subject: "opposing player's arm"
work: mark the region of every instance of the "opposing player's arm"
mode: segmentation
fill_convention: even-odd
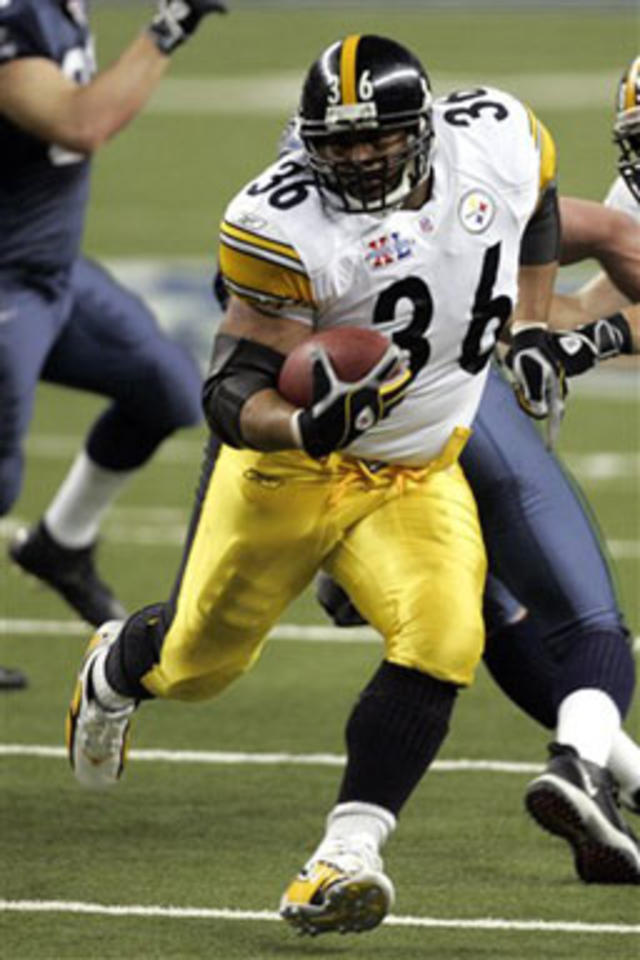
[[[550,326],[557,331],[586,326],[619,313],[628,319],[633,352],[637,352],[637,324],[635,309],[628,316],[625,307],[640,300],[640,224],[624,212],[593,202],[571,197],[561,197],[560,204],[562,231],[561,264],[568,264],[592,257],[604,268],[573,295],[554,295],[550,317]],[[604,356],[612,355],[607,351]]]
[[[560,265],[566,265],[589,258],[595,259],[603,270],[574,295],[578,305],[593,317],[605,315],[619,309],[626,304],[640,301],[640,224],[625,212],[591,201],[570,197],[560,197],[560,214],[562,230]]]
[[[599,362],[626,353],[637,353],[640,346],[640,307],[629,304],[629,296],[640,300],[640,224],[623,212],[589,201],[565,197],[560,200],[562,231],[561,263],[570,263],[590,257],[600,262],[607,272],[601,272],[573,295],[554,295],[550,316],[550,326],[555,332],[554,345],[568,376],[581,374]]]
[[[213,0],[186,0],[178,5],[159,0],[156,14],[149,28],[132,42],[112,65],[83,86],[66,76],[60,66],[52,60],[33,55],[19,56],[0,66],[0,112],[26,131],[47,142],[53,142],[73,151],[90,154],[130,122],[146,103],[168,67],[170,53],[194,31],[202,17],[211,12],[224,12],[224,4]]]
[[[91,153],[130,122],[145,104],[166,70],[169,60],[158,49],[147,34],[141,34],[112,66],[99,74],[87,86],[79,86],[66,76],[55,62],[43,58],[33,57],[15,60],[0,67],[0,111],[14,123],[45,142],[52,142],[81,153]]]

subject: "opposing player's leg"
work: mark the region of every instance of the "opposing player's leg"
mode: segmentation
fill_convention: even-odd
[[[588,516],[565,473],[545,449],[536,430],[514,403],[509,386],[492,370],[473,437],[461,457],[478,502],[492,572],[501,574],[511,587],[511,591],[493,574],[488,578],[484,607],[488,630],[484,661],[505,693],[528,714],[548,728],[558,727],[555,739],[576,749],[587,761],[610,768],[621,788],[621,795],[628,809],[637,810],[640,798],[640,749],[620,727],[633,687],[634,670],[626,631],[615,597],[608,567]],[[335,622],[348,626],[366,620],[340,585],[324,574],[317,581],[317,597]],[[627,827],[615,824],[607,836],[618,836],[625,858],[629,856]],[[591,857],[592,874],[586,879],[608,881],[610,872]],[[600,830],[597,845],[606,860],[609,845],[602,849]],[[632,854],[631,873],[638,869]],[[600,692],[594,702],[590,689]],[[603,776],[604,791],[611,789]]]
[[[94,553],[102,517],[131,475],[150,459],[159,444],[179,427],[195,425],[200,419],[200,376],[195,364],[184,349],[163,334],[145,304],[96,264],[81,257],[75,265],[72,277],[73,300],[69,318],[45,362],[42,379],[110,397],[113,402],[93,424],[86,442],[37,527],[19,531],[10,548],[12,558],[21,567],[56,589],[83,618],[94,625],[125,615],[124,609],[96,571]]]
[[[0,316],[0,426],[0,515],[7,514],[17,499],[21,489],[24,466],[23,442],[32,414],[35,390],[47,355],[64,321],[70,299],[70,294],[62,276],[57,287],[46,289],[26,287],[21,276],[3,272],[0,278],[1,307]]]
[[[591,772],[616,763],[616,755],[627,743],[620,724],[628,709],[634,686],[634,665],[626,630],[597,534],[575,487],[554,457],[546,452],[536,429],[514,404],[507,384],[493,371],[474,425],[474,435],[463,455],[463,466],[476,496],[492,571],[533,617],[501,624],[496,614],[499,604],[485,606],[497,619],[487,624],[487,662],[495,678],[516,702],[543,723],[556,727],[555,741],[575,751],[579,763],[591,765]],[[548,767],[554,774],[535,779],[527,793],[527,807],[541,824],[569,841],[582,879],[588,882],[640,882],[640,851],[621,818],[610,813],[617,807],[608,776],[601,774],[598,798],[586,790],[578,803],[581,780],[560,785],[572,761],[558,760],[555,746]],[[627,765],[626,776],[640,784],[640,769]],[[605,831],[598,826],[608,816],[610,828]],[[549,796],[563,791],[562,803]]]
[[[385,658],[355,704],[346,728],[347,764],[335,807],[328,816],[324,837],[286,891],[281,902],[281,914],[303,934],[368,930],[381,922],[393,903],[393,888],[383,869],[381,850],[394,827],[399,812],[430,765],[445,737],[458,688],[469,684],[481,653],[483,634],[481,599],[485,573],[485,556],[472,497],[460,470],[453,467],[412,485],[408,470],[406,480],[410,488],[403,496],[390,499],[352,528],[325,562],[325,567],[347,591],[368,621],[382,633],[385,641]]]
[[[0,280],[0,420],[0,516],[7,514],[18,498],[21,489],[24,470],[23,442],[32,414],[35,390],[45,358],[66,316],[70,296],[64,275],[49,278],[49,286],[41,285],[32,288],[25,285],[23,277],[3,270]],[[18,690],[26,687],[27,679],[21,671],[3,666],[0,670],[0,690]]]

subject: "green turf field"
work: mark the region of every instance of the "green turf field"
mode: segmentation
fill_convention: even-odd
[[[504,701],[481,669],[475,687],[461,695],[450,736],[436,766],[411,799],[385,861],[398,889],[394,921],[364,938],[300,941],[274,917],[281,891],[318,840],[339,779],[343,724],[354,697],[379,662],[379,645],[367,634],[310,633],[309,626],[327,626],[308,595],[291,608],[255,670],[216,702],[194,706],[149,704],[135,719],[132,757],[123,783],[109,796],[88,795],[77,786],[61,753],[64,710],[87,635],[63,604],[0,562],[0,663],[21,666],[30,676],[29,690],[0,698],[0,956],[5,960],[216,958],[223,960],[467,960],[636,959],[639,951],[640,895],[636,889],[591,888],[578,884],[563,845],[542,834],[524,815],[521,795],[535,765],[543,762],[548,736]],[[612,176],[613,151],[608,144],[613,89],[586,101],[579,89],[591,74],[615,77],[635,51],[637,31],[630,15],[461,15],[252,12],[230,18],[177,56],[173,78],[184,80],[123,138],[106,148],[97,166],[87,248],[104,257],[167,257],[213,257],[216,225],[227,198],[268,158],[287,111],[276,97],[267,115],[246,107],[239,114],[209,111],[202,80],[221,90],[248,75],[287,81],[332,37],[351,30],[389,32],[418,49],[437,77],[511,77],[557,106],[539,112],[558,140],[564,189],[599,198]],[[631,372],[618,369],[577,387],[561,434],[560,450],[591,500],[612,557],[632,632],[640,634],[640,496],[638,488],[638,407]],[[197,473],[202,433],[194,429],[174,439],[128,489],[106,523],[100,566],[130,608],[162,598],[171,584]],[[18,519],[34,520],[46,504],[101,402],[42,387],[28,447],[28,471],[23,497],[0,529],[5,537]],[[140,10],[97,11],[99,53],[105,63],[140,21]],[[558,81],[545,87],[537,81],[564,73],[571,96]],[[637,701],[628,728],[640,733],[640,712]]]

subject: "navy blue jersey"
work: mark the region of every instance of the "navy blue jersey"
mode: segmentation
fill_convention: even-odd
[[[35,274],[49,273],[69,266],[77,255],[83,231],[89,183],[89,159],[52,144],[45,143],[25,132],[0,115],[0,268],[13,267]],[[20,58],[38,57],[54,61],[68,77],[80,84],[87,83],[95,70],[92,44],[84,11],[84,0],[5,0],[0,6],[0,66]]]

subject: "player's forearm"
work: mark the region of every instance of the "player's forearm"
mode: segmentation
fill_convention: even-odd
[[[147,33],[142,33],[123,53],[114,64],[97,75],[89,85],[77,88],[72,92],[73,103],[69,117],[69,127],[55,138],[65,146],[85,152],[92,152],[126,126],[143,108],[168,68],[170,58],[159,51]]]
[[[553,294],[553,286],[557,270],[557,262],[553,262],[539,265],[521,265],[519,273],[519,282],[518,302],[511,321],[511,330],[514,334],[521,327],[534,324],[538,326],[547,326]]]
[[[549,328],[556,330],[567,330],[588,323],[596,318],[583,307],[580,299],[576,296],[554,294],[549,315]]]
[[[636,304],[626,307],[620,311],[628,324],[631,336],[631,352],[634,354],[640,354],[640,304]]]
[[[626,320],[629,328],[631,339],[631,352],[637,354],[640,350],[640,304],[628,305],[623,297],[594,297],[594,303],[585,308],[581,295],[571,296],[554,295],[549,320],[549,325],[553,330],[562,331],[583,327],[596,321],[620,313]]]
[[[264,451],[273,451],[299,448],[299,443],[292,426],[292,418],[295,408],[281,397],[275,390],[264,390],[251,396],[243,406],[240,419],[242,436],[248,447]]]
[[[566,265],[589,258],[596,259],[611,284],[629,301],[634,303],[640,301],[640,224],[624,212],[578,198],[561,197],[560,208],[562,229],[561,264]],[[595,309],[599,315],[610,312],[617,307],[606,304]],[[592,306],[582,302],[587,310]]]
[[[85,85],[78,85],[64,74],[57,63],[42,57],[21,58],[0,68],[0,112],[18,126],[45,142],[53,143],[80,153],[91,153],[123,127],[141,110],[166,70],[170,59],[159,51],[148,35],[140,35],[114,64]]]
[[[285,356],[310,335],[306,327],[285,317],[264,314],[245,301],[232,295],[225,316],[215,339],[210,371],[206,377],[203,392],[203,404],[207,421],[216,434],[232,446],[252,448],[265,451],[290,449],[299,446],[291,419],[295,409],[277,391],[278,378]]]
[[[576,292],[575,297],[584,311],[592,318],[609,315],[629,305],[629,299],[618,289],[604,272],[600,272]]]
[[[600,257],[600,263],[614,287],[629,301],[633,303],[640,301],[640,226],[629,232],[630,236],[627,242],[621,243],[619,248],[607,253]]]

